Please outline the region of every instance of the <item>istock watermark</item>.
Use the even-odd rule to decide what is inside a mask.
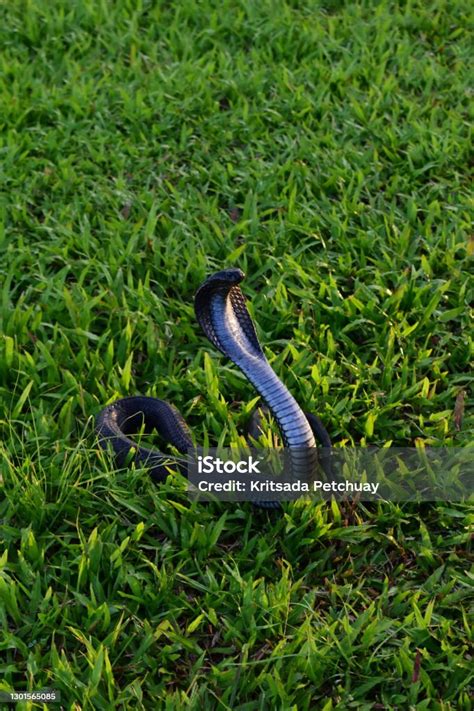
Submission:
[[[191,498],[205,500],[266,502],[294,500],[300,498],[328,499],[333,497],[341,499],[407,501],[465,501],[474,498],[474,448],[383,448],[369,447],[365,448],[349,448],[317,449],[318,462],[308,470],[307,463],[316,460],[308,455],[308,450],[271,449],[210,449],[190,452],[188,459],[188,491]]]
[[[199,474],[223,474],[221,473],[230,474],[238,473],[243,474],[261,474],[259,467],[263,458],[256,459],[250,454],[247,459],[242,459],[238,461],[234,461],[230,459],[224,459],[210,455],[205,456],[197,455],[197,469]]]

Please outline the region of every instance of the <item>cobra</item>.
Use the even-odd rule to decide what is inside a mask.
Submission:
[[[246,306],[245,299],[239,285],[246,276],[241,269],[233,268],[220,271],[208,277],[196,292],[194,303],[196,318],[209,341],[241,370],[257,391],[276,421],[285,447],[288,451],[293,477],[306,479],[311,477],[317,465],[316,439],[325,449],[332,446],[327,432],[319,418],[312,414],[304,412],[271,367],[258,340],[255,328]],[[150,432],[155,428],[162,439],[184,455],[194,448],[190,429],[175,406],[163,400],[151,397],[134,396],[116,400],[97,415],[96,426],[101,446],[112,445],[119,466],[130,460],[147,467],[154,481],[161,482],[168,476],[170,468],[176,469],[186,476],[188,459],[184,458],[173,458],[161,452],[138,445],[129,435],[144,426],[146,432]],[[249,431],[254,437],[258,436],[259,416],[258,409],[251,418]],[[274,503],[267,503],[267,507],[275,507]]]

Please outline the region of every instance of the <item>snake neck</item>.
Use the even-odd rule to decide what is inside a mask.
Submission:
[[[227,289],[220,284],[219,288],[211,290],[206,300],[202,299],[203,309],[196,308],[197,317],[206,334],[213,344],[235,363],[259,393],[274,417],[280,429],[285,447],[301,451],[297,454],[303,459],[307,456],[307,466],[312,469],[314,453],[304,454],[305,450],[316,447],[314,436],[307,419],[297,402],[272,369],[265,356],[258,341],[253,323],[247,310],[242,292],[234,285]]]

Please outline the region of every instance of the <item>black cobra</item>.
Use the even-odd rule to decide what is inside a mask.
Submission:
[[[329,448],[331,443],[325,428],[316,416],[303,412],[296,401],[274,372],[264,354],[257,337],[254,325],[245,304],[245,298],[239,286],[245,275],[240,269],[227,269],[213,274],[201,285],[196,294],[194,303],[196,317],[206,336],[212,344],[238,366],[259,393],[278,424],[285,448],[288,448],[293,476],[307,480],[313,475],[317,463],[316,438],[324,448]],[[150,432],[155,428],[164,441],[175,447],[181,454],[187,454],[194,446],[190,431],[178,410],[171,404],[157,398],[136,396],[119,399],[101,411],[97,418],[97,429],[101,444],[105,447],[110,442],[115,450],[117,465],[123,465],[133,449],[133,461],[147,466],[153,479],[158,482],[162,481],[168,476],[170,467],[186,475],[188,461],[184,458],[173,458],[160,452],[142,447],[132,440],[128,435],[139,430],[144,423],[145,431]],[[258,414],[255,414],[251,430],[254,437],[258,428]]]

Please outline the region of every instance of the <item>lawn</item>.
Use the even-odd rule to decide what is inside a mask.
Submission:
[[[0,6],[0,175],[0,462],[3,492],[0,501],[0,689],[59,689],[64,709],[371,710],[471,710],[474,681],[472,507],[468,502],[396,503],[293,503],[274,513],[242,505],[191,503],[175,482],[154,486],[143,469],[115,469],[109,453],[100,451],[94,432],[94,417],[105,404],[128,394],[154,395],[174,402],[192,427],[196,443],[232,442],[244,429],[255,390],[203,337],[193,315],[193,293],[208,273],[236,265],[248,274],[242,285],[270,363],[304,408],[322,417],[336,445],[472,445],[472,343],[473,257],[470,132],[472,43],[469,0],[342,1],[194,0],[178,3],[120,0],[4,0]]]

